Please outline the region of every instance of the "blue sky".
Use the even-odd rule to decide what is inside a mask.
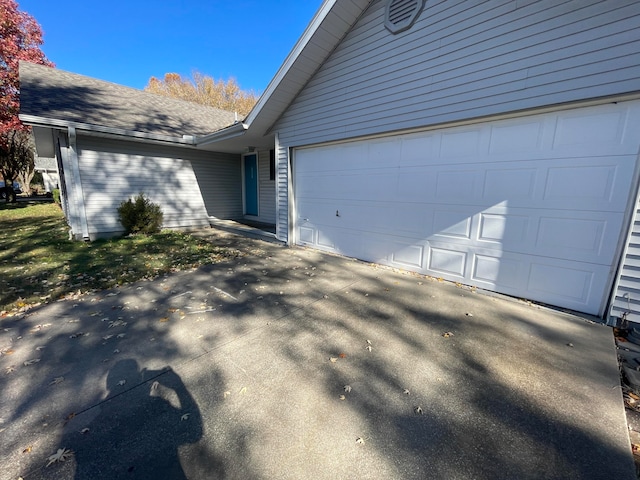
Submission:
[[[114,0],[104,1],[82,0],[66,0],[62,3],[50,0],[18,0],[19,9],[32,15],[44,30],[44,43],[42,50],[57,68],[140,89],[144,88],[151,76],[161,77],[169,71],[188,76],[195,70],[218,79],[236,78],[242,89],[262,93],[321,4],[321,0]]]

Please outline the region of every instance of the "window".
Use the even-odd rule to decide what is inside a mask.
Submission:
[[[271,180],[275,180],[276,175],[275,160],[275,152],[272,148],[272,150],[270,150],[270,174],[269,179]]]

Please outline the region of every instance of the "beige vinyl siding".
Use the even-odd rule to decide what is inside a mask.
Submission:
[[[528,2],[502,1],[483,2],[467,1],[427,2],[415,25],[405,32],[394,36],[384,28],[384,1],[380,0],[371,5],[298,96],[276,125],[282,142],[288,145],[303,145],[410,128],[421,127],[587,99],[640,91],[640,1],[550,1]]]
[[[216,154],[185,149],[158,146],[132,142],[120,142],[92,137],[78,137],[79,165],[90,237],[108,236],[123,231],[118,219],[117,209],[121,202],[142,192],[161,206],[164,216],[164,227],[173,228],[208,226],[209,214],[200,190],[216,175],[212,171]],[[223,155],[222,167],[235,164],[228,155]],[[236,188],[227,187],[227,191],[238,192],[240,178],[239,173],[236,177]],[[213,209],[217,199],[208,194],[207,200]],[[231,205],[239,203],[237,198],[230,201]],[[224,195],[216,197],[225,202]],[[196,170],[200,175],[200,179],[196,178]],[[228,211],[234,213],[232,206]],[[234,178],[230,175],[229,182]]]
[[[258,151],[259,185],[259,216],[257,219],[261,222],[272,224],[276,223],[275,187],[275,180],[270,180],[270,155],[269,150]]]

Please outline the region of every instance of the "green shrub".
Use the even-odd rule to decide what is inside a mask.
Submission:
[[[56,188],[52,190],[52,194],[54,201],[56,204],[60,204],[61,202],[60,190]]]
[[[122,202],[118,209],[119,219],[127,234],[149,234],[158,233],[161,229],[163,218],[163,214],[159,205],[153,203],[141,192],[137,197]]]

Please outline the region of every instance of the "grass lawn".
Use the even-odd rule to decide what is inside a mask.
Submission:
[[[224,247],[218,247],[205,240],[194,237],[182,232],[166,231],[150,236],[136,236],[97,241],[89,243],[68,240],[68,228],[60,208],[55,203],[23,202],[12,204],[0,203],[0,315],[5,316],[22,311],[32,306],[82,292],[108,288],[138,280],[152,278],[167,272],[193,268],[205,264],[217,263],[241,255],[240,251]]]

